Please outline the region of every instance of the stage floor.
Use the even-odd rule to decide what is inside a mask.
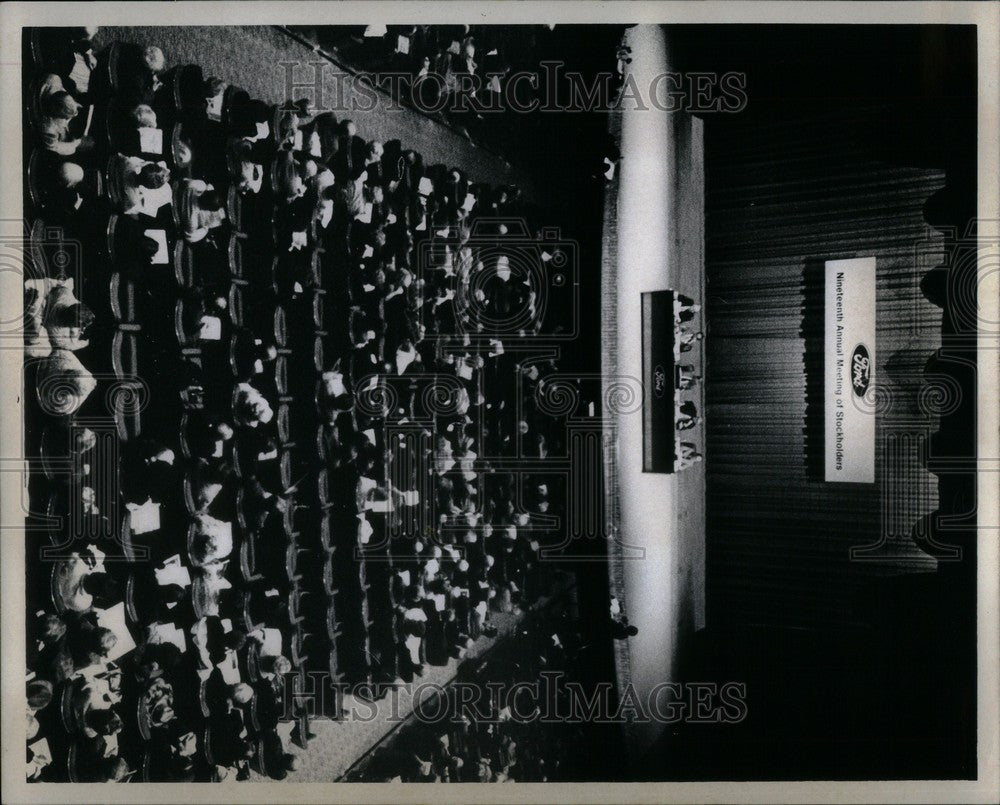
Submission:
[[[704,299],[704,183],[701,121],[685,114],[629,109],[626,105],[611,121],[623,158],[606,194],[602,280],[602,370],[607,384],[617,379],[631,383],[643,376],[640,293],[670,288],[700,301]],[[642,472],[643,425],[641,410],[611,414],[606,430],[616,447],[606,459],[605,490],[607,510],[617,514],[617,539],[611,542],[609,573],[611,588],[638,635],[615,646],[619,689],[631,684],[643,702],[658,684],[680,680],[685,642],[705,621],[705,460],[674,475]],[[657,26],[639,26],[626,31],[632,59],[630,68],[642,88],[670,66],[663,29]],[[664,726],[653,722],[631,724],[626,732],[634,749],[640,751],[657,738]],[[681,433],[704,454],[703,424]],[[693,363],[704,378],[702,349],[683,354],[682,363]],[[700,386],[684,395],[703,411]],[[691,326],[705,329],[699,312]]]

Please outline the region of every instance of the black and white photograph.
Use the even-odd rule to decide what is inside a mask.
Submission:
[[[1000,6],[992,3],[12,3],[4,5],[0,246],[2,391],[3,761],[7,802],[560,802],[995,801],[998,794],[998,372]]]

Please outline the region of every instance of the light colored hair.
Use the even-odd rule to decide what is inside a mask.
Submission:
[[[148,68],[155,73],[161,72],[165,66],[165,58],[162,50],[156,46],[148,46],[144,52],[144,60]]]
[[[157,118],[154,110],[148,104],[139,104],[133,111],[133,118],[139,127],[144,127],[155,128],[157,124]]]

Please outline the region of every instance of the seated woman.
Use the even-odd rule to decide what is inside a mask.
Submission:
[[[56,285],[47,295],[43,322],[49,342],[53,348],[75,351],[87,346],[89,342],[82,337],[95,319],[93,312],[76,298],[71,288],[66,285]]]
[[[74,414],[84,403],[98,383],[93,375],[82,364],[72,351],[65,349],[55,349],[43,362],[38,371],[36,378],[36,389],[41,407],[49,414],[67,416]]]
[[[50,73],[43,81],[38,94],[38,122],[42,144],[46,149],[65,156],[89,149],[92,145],[90,138],[75,134],[71,129],[83,106],[65,89],[59,76]]]
[[[74,715],[78,724],[85,726],[94,711],[104,711],[109,712],[121,702],[122,698],[120,689],[112,687],[105,676],[98,674],[89,674],[85,672],[73,679],[72,696],[71,701]],[[120,682],[120,676],[115,678]]]
[[[103,553],[92,546],[89,550],[71,553],[69,557],[58,562],[54,569],[54,594],[62,605],[68,610],[76,612],[84,612],[94,607],[105,609],[120,600],[117,583],[103,570]]]
[[[29,663],[40,679],[47,680],[53,684],[57,684],[71,676],[75,671],[67,644],[67,628],[65,620],[54,614],[39,611],[34,622],[34,639],[28,646]]]
[[[173,195],[170,183],[170,171],[163,162],[148,162],[139,157],[119,155],[111,160],[108,171],[109,194],[126,215],[135,216],[141,214],[152,218],[156,218],[162,208],[171,206],[173,202]]]
[[[142,695],[142,705],[145,709],[153,728],[165,726],[177,716],[174,710],[174,693],[172,685],[161,676],[152,679],[146,687]]]
[[[214,229],[220,227],[227,217],[222,196],[212,186],[201,180],[187,180],[184,187],[179,218],[186,240],[192,243],[201,241]]]
[[[109,629],[96,625],[87,619],[81,619],[81,627],[71,631],[68,637],[68,644],[75,667],[81,669],[93,667],[100,668],[106,667],[109,661],[109,655],[118,643],[118,637]]]
[[[232,524],[223,522],[205,514],[199,514],[194,517],[194,527],[190,538],[188,550],[193,566],[202,567],[220,562],[225,559],[233,552]]]

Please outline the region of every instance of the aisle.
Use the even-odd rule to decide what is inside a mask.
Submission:
[[[401,685],[397,696],[389,696],[376,703],[363,702],[359,704],[349,694],[344,700],[345,720],[316,719],[310,722],[315,734],[305,751],[285,741],[301,758],[301,767],[286,778],[286,782],[327,782],[339,780],[364,754],[369,752],[391,732],[400,726],[413,712],[415,705],[434,696],[455,678],[460,663],[485,655],[504,638],[510,635],[526,615],[522,610],[509,613],[491,613],[490,620],[498,628],[495,637],[482,636],[470,647],[466,658],[460,661],[452,658],[445,666],[425,665],[424,674],[409,685]],[[563,574],[552,596],[540,599],[531,609],[543,609],[556,599],[566,594],[575,583],[573,576]],[[287,740],[293,726],[291,722],[279,726],[279,733]],[[272,782],[252,772],[251,781]]]

